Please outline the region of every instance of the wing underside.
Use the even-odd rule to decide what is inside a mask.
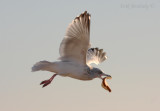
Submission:
[[[60,50],[59,48],[60,56],[61,56],[60,59],[64,61],[74,61],[78,62],[82,64],[86,64],[86,54],[88,50],[89,46],[90,34],[90,14],[85,11],[85,12],[80,15],[81,16],[76,17],[68,27],[66,32],[65,36],[60,45]]]
[[[87,64],[90,65],[92,63],[94,63],[98,65],[100,63],[106,60],[107,58],[106,54],[107,53],[103,52],[103,49],[95,48],[90,48],[89,50],[88,48],[87,57]]]

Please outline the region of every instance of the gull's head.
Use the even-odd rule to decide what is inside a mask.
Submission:
[[[101,70],[98,68],[93,68],[92,70],[91,68],[92,76],[93,74],[94,78],[98,78],[103,79],[103,76],[108,78],[109,79],[113,78],[109,75],[107,74],[106,74]]]

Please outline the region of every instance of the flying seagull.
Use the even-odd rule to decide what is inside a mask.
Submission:
[[[70,77],[75,79],[84,80],[91,80],[95,78],[99,78],[103,80],[102,85],[102,87],[107,86],[109,85],[103,85],[103,83],[105,84],[104,80],[105,80],[102,76],[106,77],[107,78],[111,78],[111,76],[107,74],[106,74],[101,70],[98,68],[92,67],[91,64],[94,63],[98,65],[100,63],[106,60],[107,59],[106,54],[103,50],[104,49],[95,48],[91,48],[90,41],[90,14],[85,11],[85,12],[81,14],[72,21],[72,23],[70,23],[66,31],[66,33],[60,45],[59,51],[60,55],[60,59],[54,62],[44,61],[37,62],[32,68],[32,72],[41,70],[44,71],[49,71],[54,73],[52,77],[50,79],[42,81],[40,84],[40,85],[44,85],[41,87],[44,87],[50,84],[54,78],[57,75],[65,77],[65,76]],[[107,91],[111,91],[110,89]]]

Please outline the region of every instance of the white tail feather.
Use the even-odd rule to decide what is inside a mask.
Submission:
[[[37,62],[32,68],[32,72],[38,71],[41,70],[51,71],[50,67],[54,64],[53,63],[46,61],[39,61],[41,62]]]

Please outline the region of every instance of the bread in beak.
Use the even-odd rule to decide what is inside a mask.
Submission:
[[[111,91],[111,90],[106,80],[110,78],[106,77],[104,78],[103,78],[101,86],[105,89],[109,91],[110,93]]]

